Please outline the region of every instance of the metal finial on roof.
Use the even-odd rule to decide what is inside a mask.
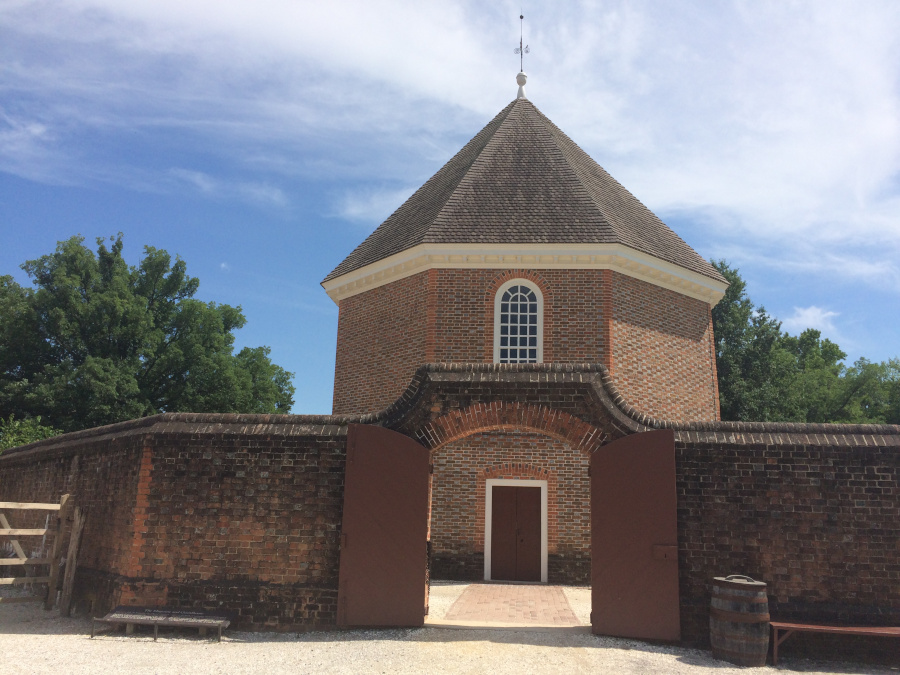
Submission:
[[[514,49],[514,53],[519,54],[520,56],[520,71],[524,71],[523,62],[524,54],[528,54],[530,51],[530,47],[526,44],[523,48],[523,24],[524,16],[520,14],[520,44],[518,48]]]
[[[527,76],[524,72],[524,54],[530,53],[530,47],[527,45],[523,46],[523,24],[524,16],[520,13],[520,44],[518,48],[514,49],[514,53],[519,54],[520,56],[520,73],[516,76],[516,80],[519,87],[517,95],[518,100],[527,98],[524,87],[527,81]]]

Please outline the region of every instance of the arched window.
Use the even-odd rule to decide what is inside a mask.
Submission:
[[[495,300],[494,363],[541,363],[543,359],[542,339],[543,333],[543,297],[537,286],[520,278],[506,283],[498,290]]]

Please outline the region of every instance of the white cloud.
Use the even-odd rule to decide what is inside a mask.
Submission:
[[[368,189],[345,193],[338,201],[336,213],[338,217],[372,226],[377,225],[389,216],[415,191],[414,187],[395,190],[388,189],[384,190]]]
[[[249,182],[237,185],[237,189],[242,196],[251,201],[264,205],[283,207],[288,204],[288,199],[282,190],[274,186],[262,183]]]
[[[219,188],[219,183],[209,175],[199,171],[190,170],[177,168],[169,169],[169,174],[182,181],[187,183],[201,192],[208,195],[218,192]]]
[[[798,334],[809,328],[819,330],[824,334],[835,335],[837,330],[833,320],[839,313],[815,305],[807,307],[794,307],[794,315],[782,320],[783,329],[791,333]]]
[[[225,198],[231,198],[236,196],[241,199],[261,205],[282,207],[288,204],[288,198],[280,188],[268,184],[257,182],[237,182],[215,178],[204,172],[179,168],[173,168],[168,171],[169,176],[174,177],[179,183],[186,184],[208,197]]]
[[[231,267],[226,263],[221,261],[220,266],[220,270],[225,271],[227,271],[226,272],[231,270]]]
[[[0,169],[37,179],[130,180],[164,190],[166,177],[208,196],[231,194],[258,205],[283,206],[289,202],[274,176],[332,176],[364,185],[341,199],[336,213],[349,220],[377,224],[412,191],[365,188],[366,181],[417,186],[514,96],[519,6],[461,1],[438,5],[408,1],[320,3],[273,0],[262,4],[233,0],[74,0],[0,5],[0,93],[17,108],[0,122]],[[526,14],[528,94],[543,111],[652,209],[698,220],[713,246],[743,245],[746,241],[772,252],[772,264],[805,266],[814,274],[833,274],[851,260],[858,278],[900,290],[900,36],[900,4],[891,1],[794,3],[754,1],[668,3],[662,0],[583,1],[535,7]],[[228,181],[204,172],[180,168],[156,179],[117,167],[83,141],[85,136],[170,134],[229,164]]]

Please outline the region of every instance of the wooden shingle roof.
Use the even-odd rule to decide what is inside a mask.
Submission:
[[[324,283],[421,244],[620,244],[723,283],[725,278],[571,140],[527,99],[517,99],[506,107],[327,276]]]

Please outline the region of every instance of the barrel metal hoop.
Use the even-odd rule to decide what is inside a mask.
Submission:
[[[742,595],[734,593],[730,593],[725,591],[718,591],[712,595],[712,599],[724,599],[730,601],[736,601],[751,604],[768,604],[768,600],[765,594],[761,597],[757,596]]]
[[[710,616],[718,620],[737,623],[765,623],[770,621],[770,615],[768,612],[764,613],[748,613],[723,610],[715,607],[710,607]]]

